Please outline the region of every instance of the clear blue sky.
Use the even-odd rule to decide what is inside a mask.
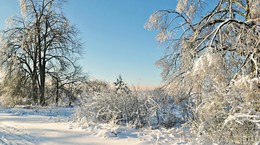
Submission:
[[[177,0],[98,0],[69,0],[64,6],[64,13],[72,23],[79,29],[81,38],[84,43],[84,54],[80,63],[83,67],[84,72],[88,72],[91,77],[111,82],[115,81],[118,75],[121,74],[124,80],[130,85],[149,86],[156,86],[161,83],[160,70],[154,64],[156,60],[163,56],[163,48],[159,48],[159,44],[155,40],[156,31],[149,31],[144,29],[144,24],[153,12],[160,9],[171,9],[176,7]],[[19,14],[19,5],[18,0],[0,0],[0,29],[2,30],[5,26],[5,20],[11,16]]]

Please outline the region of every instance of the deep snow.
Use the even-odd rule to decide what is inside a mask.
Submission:
[[[57,145],[62,144],[62,145],[67,144],[98,145],[120,145],[124,144],[131,145],[162,144],[188,144],[180,133],[179,135],[175,129],[166,130],[166,129],[157,130],[145,129],[141,130],[137,130],[125,127],[120,127],[115,125],[107,124],[90,125],[86,127],[86,125],[78,124],[80,123],[70,121],[70,119],[73,115],[73,108],[57,108],[25,109],[21,107],[19,108],[0,108],[0,144],[7,145],[20,145],[26,144],[30,145],[35,144],[45,145],[46,144],[50,145],[53,144]]]

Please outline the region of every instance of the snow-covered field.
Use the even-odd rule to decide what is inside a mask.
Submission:
[[[159,144],[186,144],[185,139],[179,134],[174,129],[170,130],[163,129],[159,130],[153,130],[149,129],[137,130],[124,127],[112,126],[108,124],[103,124],[95,125],[87,127],[72,121],[70,119],[73,114],[73,108],[32,109],[16,108],[6,109],[8,108],[0,108],[0,144],[7,145],[20,145],[27,144],[25,145],[38,144],[43,145],[48,144],[52,145],[67,144],[98,145],[120,145],[124,144],[131,145]]]

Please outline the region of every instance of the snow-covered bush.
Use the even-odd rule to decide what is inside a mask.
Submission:
[[[148,101],[143,100],[147,98],[139,98],[136,94],[132,93],[128,94],[117,94],[114,90],[112,90],[99,92],[93,92],[87,96],[81,99],[81,104],[76,113],[76,118],[81,121],[83,117],[86,122],[96,122],[109,123],[114,122],[115,124],[132,126],[137,128],[142,127],[147,124],[148,124],[149,120],[149,116],[151,116],[156,113],[151,113],[156,110],[152,109],[153,104]]]
[[[195,64],[193,72],[196,76],[194,83],[197,88],[193,90],[195,95],[190,96],[194,103],[193,111],[194,117],[192,121],[192,131],[199,141],[203,140],[210,141],[221,144],[252,144],[260,140],[260,103],[259,99],[260,95],[259,86],[259,79],[250,74],[242,76],[243,75],[239,75],[234,79],[230,79],[228,76],[232,73],[222,68],[224,59],[217,59],[219,54],[212,53],[213,57],[209,57],[209,54],[206,53],[205,57],[203,56],[195,62]],[[194,79],[194,77],[190,79]]]
[[[113,89],[108,87],[103,88],[96,91],[89,91],[86,96],[81,98],[81,104],[75,114],[76,121],[84,123],[90,123],[94,122],[105,123],[110,123],[112,122],[119,125],[132,127],[136,128],[149,127],[155,128],[162,127],[169,128],[184,122],[183,119],[183,108],[178,105],[174,103],[173,97],[167,96],[165,92],[161,89],[159,89],[152,91],[134,90],[130,90],[120,77],[115,84],[115,86]]]
[[[198,106],[196,108],[194,112],[196,118],[192,121],[193,130],[197,137],[202,138],[200,137],[206,138],[218,143],[231,144],[231,143],[238,144],[252,144],[255,142],[257,142],[260,137],[260,114],[259,110],[260,104],[259,100],[260,94],[251,90],[244,91],[243,93],[238,91],[238,90],[233,88],[227,93],[219,93],[217,92],[210,97],[203,99],[202,103]]]
[[[187,125],[191,127],[191,130],[194,136],[192,143],[197,144],[211,144],[215,143],[222,144],[253,144],[258,142],[260,137],[260,89],[259,91],[260,79],[251,73],[233,73],[236,72],[233,62],[228,58],[223,58],[222,52],[215,53],[211,51],[207,51],[194,62],[193,68],[186,73],[183,78],[177,78],[167,86],[168,92],[175,98],[175,102],[184,108],[181,115],[184,119],[181,121],[187,121]]]

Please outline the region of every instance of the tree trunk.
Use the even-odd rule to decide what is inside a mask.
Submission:
[[[57,76],[56,81],[56,96],[55,100],[56,106],[58,106],[59,96],[59,81]]]
[[[34,45],[34,50],[33,54],[34,52],[33,61],[33,66],[32,70],[33,68],[32,77],[32,92],[33,102],[34,104],[38,104],[38,92],[37,81],[38,77],[37,72],[37,54],[38,56],[37,51],[36,45]],[[36,40],[35,41],[36,43]]]
[[[72,104],[73,92],[72,86],[70,84],[70,88],[69,99],[69,107],[72,107]]]
[[[44,106],[46,102],[45,101],[45,78],[46,80],[45,75],[45,62],[41,63],[40,64],[40,105]]]
[[[37,80],[37,74],[36,73],[38,72],[33,72],[33,74],[32,78],[33,76],[32,81],[32,92],[33,102],[34,104],[38,104],[38,95]]]
[[[40,82],[39,86],[40,100],[40,105],[45,105],[45,97],[44,99],[45,95],[45,57],[44,59],[42,55],[43,51],[43,47],[41,41],[42,43],[41,32],[41,28],[39,20],[40,21],[39,19],[36,23],[37,31],[37,35],[38,41],[37,39],[38,44],[37,42],[38,52],[38,62],[39,60],[38,64],[39,72]]]
[[[45,78],[44,74],[41,74],[40,79],[41,77],[40,91],[40,105],[44,106],[45,104]]]

